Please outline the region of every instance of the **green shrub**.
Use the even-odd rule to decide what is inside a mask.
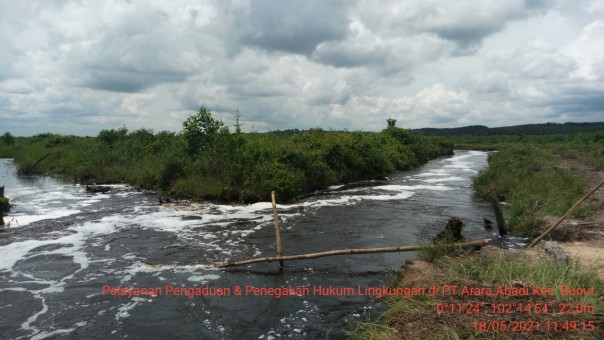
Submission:
[[[6,145],[13,145],[15,142],[15,138],[10,132],[6,132],[1,136],[0,137],[0,141]]]

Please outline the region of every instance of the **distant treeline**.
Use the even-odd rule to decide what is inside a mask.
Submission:
[[[473,135],[477,136],[500,135],[542,135],[565,134],[572,134],[584,132],[604,132],[604,122],[582,123],[574,123],[570,122],[565,124],[554,123],[532,124],[491,128],[480,125],[469,126],[453,128],[429,128],[413,129],[407,130],[412,133],[429,136],[454,136]]]
[[[390,125],[380,132],[339,132],[316,129],[291,133],[242,133],[237,122],[233,133],[206,108],[202,107],[197,114],[190,116],[183,124],[183,130],[179,133],[163,131],[157,133],[146,129],[128,131],[125,127],[100,131],[97,137],[84,137],[41,134],[30,137],[13,137],[9,132],[0,137],[0,157],[14,158],[19,170],[25,169],[44,174],[59,174],[66,178],[83,182],[111,183],[124,182],[174,197],[226,201],[252,202],[269,199],[271,190],[275,190],[283,202],[299,195],[332,185],[360,180],[379,179],[394,171],[413,168],[432,158],[452,153],[453,144],[441,138],[413,135],[402,129]],[[32,168],[47,153],[49,156]]]

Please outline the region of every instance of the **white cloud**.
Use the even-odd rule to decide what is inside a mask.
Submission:
[[[565,2],[531,1],[465,1],[461,4],[443,1],[270,1],[266,0],[210,1],[80,1],[7,2],[0,11],[0,122],[0,127],[21,135],[50,131],[64,133],[95,134],[102,128],[126,127],[179,130],[184,119],[201,105],[206,105],[228,124],[233,124],[235,108],[240,108],[245,130],[321,127],[339,129],[382,129],[388,117],[398,118],[401,125],[414,128],[426,126],[458,126],[466,124],[502,125],[565,120],[587,121],[604,119],[604,104],[600,98],[604,85],[604,35],[603,8],[598,1],[581,0],[575,6]]]

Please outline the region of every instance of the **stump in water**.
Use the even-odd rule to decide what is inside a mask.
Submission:
[[[91,185],[87,185],[86,187],[86,191],[88,192],[95,193],[106,193],[111,190],[111,188],[107,186],[98,186],[95,184]]]
[[[465,224],[460,220],[454,217],[451,217],[448,222],[444,230],[440,232],[437,236],[433,238],[433,244],[440,241],[451,242],[455,242],[464,241],[465,239],[462,234],[462,230]]]
[[[1,188],[0,186],[1,191],[0,192],[0,226],[4,226],[5,224],[4,219],[3,221],[4,213],[9,211],[10,209],[10,203],[8,198],[4,197],[4,186],[2,186]]]

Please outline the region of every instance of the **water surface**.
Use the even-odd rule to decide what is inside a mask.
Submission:
[[[5,219],[11,226],[0,233],[0,333],[6,338],[44,338],[57,336],[110,338],[114,337],[149,338],[180,337],[240,339],[303,338],[343,338],[350,327],[376,305],[372,296],[287,296],[279,298],[263,296],[234,296],[212,297],[158,296],[122,297],[103,294],[102,287],[197,287],[230,288],[249,285],[266,288],[287,287],[377,287],[390,284],[395,271],[407,260],[415,257],[415,252],[342,256],[287,262],[283,273],[279,273],[277,263],[264,263],[226,270],[210,269],[191,265],[276,255],[271,205],[267,202],[244,206],[200,204],[181,210],[160,205],[152,193],[138,192],[125,185],[113,185],[109,194],[88,194],[82,186],[46,177],[16,178],[11,160],[0,160],[0,185],[6,184],[6,194],[16,206]],[[334,187],[288,205],[279,205],[284,255],[337,249],[413,245],[429,239],[440,231],[451,215],[465,221],[464,235],[474,238],[497,238],[496,232],[483,229],[483,216],[494,220],[490,205],[474,196],[470,178],[486,165],[486,152],[459,151],[453,156],[436,159],[415,170],[395,173],[382,185],[356,188]],[[512,238],[506,241],[508,246],[519,245],[521,240]],[[147,264],[170,264],[174,266],[157,268]]]

